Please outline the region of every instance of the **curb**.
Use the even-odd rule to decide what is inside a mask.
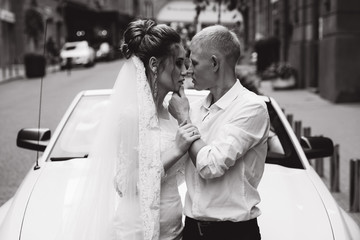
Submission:
[[[7,76],[3,77],[2,69],[0,67],[0,85],[14,80],[27,79],[26,75],[25,74],[24,66],[23,65],[19,65],[18,68],[19,73],[17,75],[11,76]],[[60,66],[58,65],[49,65],[51,66],[46,66],[45,77],[46,75],[47,74],[51,74],[60,71]]]
[[[22,75],[18,75],[20,76],[11,77],[3,79],[0,79],[0,85],[11,81],[16,80],[24,79],[26,77]]]

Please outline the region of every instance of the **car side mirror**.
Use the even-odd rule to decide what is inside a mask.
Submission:
[[[319,136],[310,137],[306,137],[302,136],[300,140],[300,143],[304,151],[304,152],[308,159],[319,158],[332,156],[334,151],[334,146],[333,142],[330,138]]]
[[[43,152],[46,148],[51,137],[51,132],[49,129],[41,128],[24,128],[19,131],[17,137],[17,146],[21,148],[25,148],[26,149],[39,151]]]

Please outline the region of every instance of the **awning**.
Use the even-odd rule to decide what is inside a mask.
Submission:
[[[175,22],[192,23],[196,14],[195,7],[197,6],[191,1],[173,1],[166,4],[159,12],[157,16],[157,21],[166,23]],[[204,24],[214,24],[218,23],[218,4],[211,1],[210,0],[208,5],[207,5],[205,10],[201,11],[199,18],[199,23]],[[221,8],[221,14],[220,23],[225,25],[229,24],[233,24],[237,22],[243,22],[242,16],[240,12],[236,10],[229,11],[224,3]]]

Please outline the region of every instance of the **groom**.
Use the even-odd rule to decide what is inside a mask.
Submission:
[[[257,187],[262,177],[267,149],[267,140],[269,129],[269,118],[265,102],[256,95],[244,88],[236,78],[235,73],[235,66],[240,54],[240,44],[235,34],[222,26],[212,26],[204,29],[193,37],[190,47],[191,52],[190,57],[191,63],[189,70],[193,76],[194,89],[199,90],[210,90],[209,96],[191,105],[191,110],[189,110],[189,104],[183,90],[173,96],[170,102],[169,111],[180,123],[186,120],[196,125],[202,137],[194,142],[188,150],[190,158],[186,163],[185,175],[188,190],[185,201],[184,212],[186,216],[183,240],[242,239],[256,240],[261,239],[260,231],[257,222],[257,218],[261,213],[256,205],[260,202],[260,198]]]

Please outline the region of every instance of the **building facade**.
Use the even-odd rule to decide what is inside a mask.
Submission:
[[[16,66],[23,63],[24,54],[35,52],[41,54],[43,53],[44,45],[50,38],[54,40],[55,45],[58,49],[69,39],[68,30],[69,25],[66,21],[66,6],[72,6],[72,10],[78,11],[80,14],[89,11],[98,13],[105,12],[117,12],[121,14],[136,17],[146,17],[153,18],[158,10],[167,0],[74,0],[2,0],[0,3],[0,66],[1,74],[8,77],[16,73]],[[34,46],[33,40],[25,33],[27,24],[26,13],[29,8],[34,8],[40,14],[43,25],[46,29],[46,40],[45,37],[45,31],[40,31],[36,46]],[[71,22],[82,22],[81,18],[76,20]]]
[[[360,102],[360,96],[360,49],[357,45],[360,41],[360,1],[356,0],[249,0],[245,1],[249,10],[249,14],[244,21],[248,21],[249,29],[247,36],[250,46],[255,43],[256,35],[260,35],[266,38],[274,36],[279,38],[281,43],[280,52],[280,61],[290,62],[298,71],[297,84],[299,88],[316,88],[322,97],[333,102]]]
[[[322,97],[334,102],[345,102],[360,101],[360,49],[357,45],[360,39],[360,0],[236,0],[237,6],[243,16],[244,41],[245,49],[251,50],[259,37],[266,38],[274,37],[280,40],[279,59],[283,62],[289,62],[298,71],[297,82],[297,88],[316,88]],[[26,19],[25,14],[35,1],[37,10],[41,13],[43,21],[46,25],[47,37],[39,37],[37,51],[42,51],[45,42],[51,37],[58,48],[67,40],[70,22],[76,22],[82,19],[66,22],[66,14],[64,7],[70,5],[76,5],[77,11],[105,12],[110,11],[121,13],[135,18],[139,17],[156,18],[160,10],[169,2],[173,0],[22,0],[1,0],[0,5],[0,64],[1,74],[11,75],[16,69],[16,65],[23,62],[24,54],[35,50],[25,33]]]
[[[44,31],[39,31],[36,46],[34,46],[33,41],[26,33],[28,25],[35,26],[31,24],[28,24],[32,18],[27,18],[27,11],[31,8],[35,9],[39,13],[38,18],[41,23],[39,27],[40,29],[46,26],[47,39],[51,37],[55,40],[58,47],[65,40],[64,29],[62,18],[58,10],[59,2],[51,0],[4,0],[0,2],[0,14],[1,18],[0,25],[1,32],[0,37],[0,50],[1,54],[0,61],[0,66],[2,70],[2,74],[11,77],[11,75],[16,74],[16,68],[18,65],[23,63],[24,54],[33,52],[42,53],[45,40],[44,37]]]
[[[17,48],[19,39],[16,38],[18,30],[17,27],[19,26],[18,19],[19,5],[17,1],[9,0],[0,1],[0,50],[1,54],[0,59],[0,70],[1,74],[0,79],[4,79],[16,75],[18,70],[17,65],[19,62],[18,56],[21,51]]]

